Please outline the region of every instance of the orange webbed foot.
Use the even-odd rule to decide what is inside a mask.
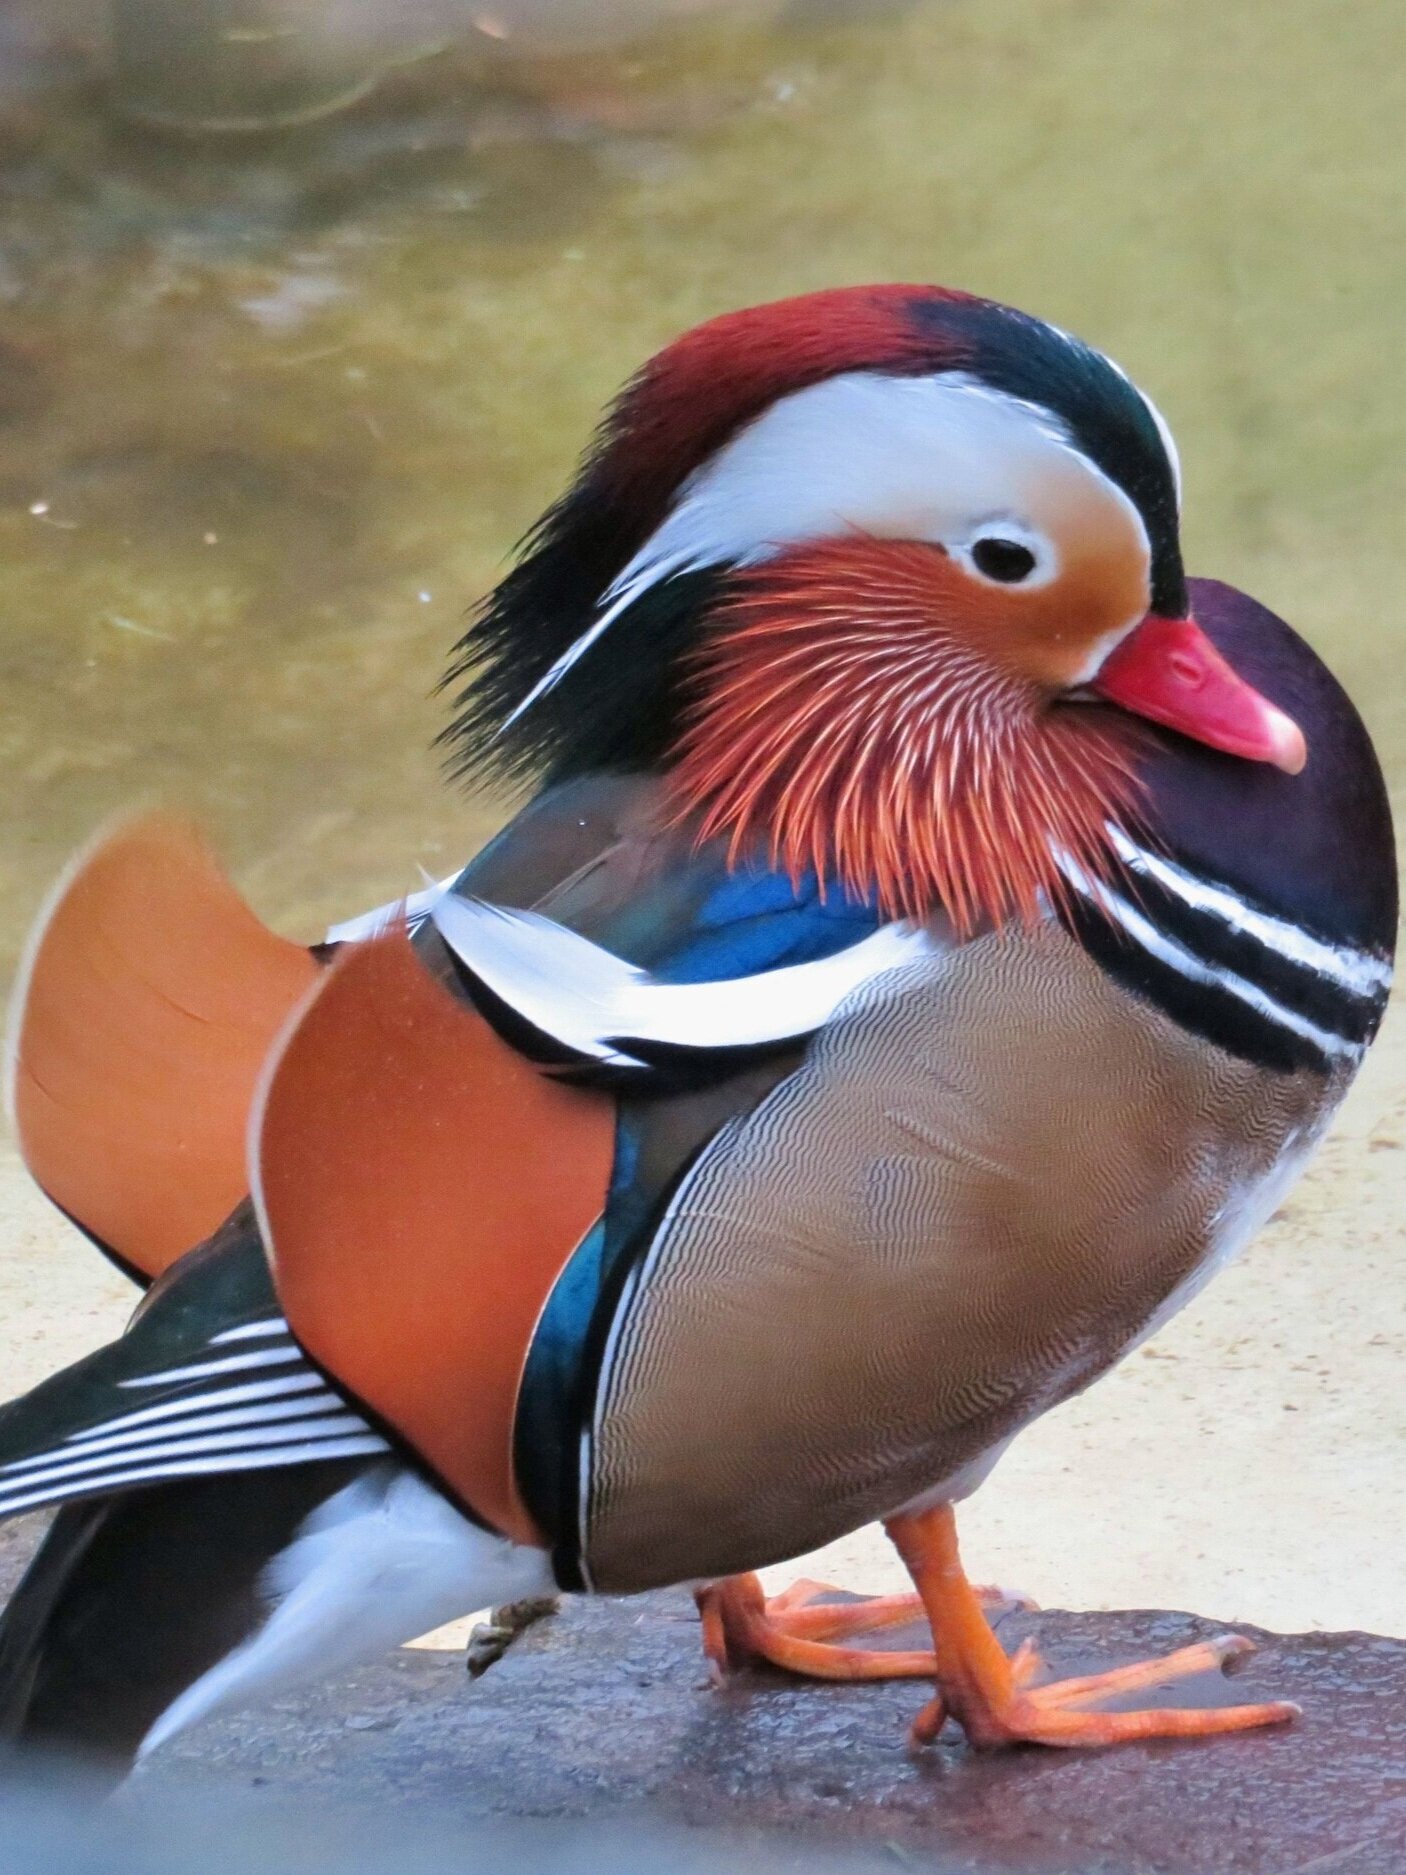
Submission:
[[[937,1660],[931,1650],[864,1648],[840,1644],[855,1638],[927,1620],[922,1598],[915,1593],[833,1599],[846,1593],[833,1585],[801,1578],[773,1597],[767,1597],[756,1574],[727,1577],[696,1591],[704,1645],[716,1681],[759,1659],[798,1675],[835,1681],[866,1681],[901,1678],[932,1678]],[[1034,1606],[1025,1599],[1000,1589],[973,1589],[983,1607]]]
[[[1021,1742],[1068,1748],[1095,1747],[1150,1739],[1207,1737],[1290,1721],[1300,1710],[1290,1702],[1276,1701],[1227,1707],[1146,1709],[1116,1712],[1088,1710],[1098,1703],[1217,1668],[1254,1650],[1253,1643],[1238,1635],[1223,1636],[1150,1660],[1094,1674],[1035,1685],[1039,1658],[1024,1647],[1009,1661],[984,1618],[979,1600],[962,1573],[951,1509],[947,1507],[891,1520],[887,1527],[919,1589],[933,1628],[937,1694],[914,1722],[911,1739],[916,1746],[932,1742],[948,1715],[957,1720],[972,1745],[984,1749]]]

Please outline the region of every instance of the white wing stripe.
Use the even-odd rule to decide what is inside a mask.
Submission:
[[[49,1456],[53,1462],[14,1480],[11,1489],[27,1490],[49,1482],[92,1475],[90,1482],[98,1482],[103,1474],[166,1458],[181,1458],[203,1452],[224,1452],[272,1447],[370,1430],[360,1416],[346,1410],[338,1414],[301,1419],[281,1426],[244,1429],[162,1441],[132,1450],[88,1456],[65,1454],[61,1457]]]
[[[367,1429],[360,1434],[245,1452],[168,1462],[103,1476],[100,1487],[91,1480],[69,1481],[51,1490],[27,1490],[21,1495],[0,1494],[0,1518],[83,1494],[104,1495],[134,1484],[159,1482],[184,1476],[218,1474],[386,1452],[390,1449],[387,1441]]]
[[[571,931],[533,913],[509,911],[475,900],[448,896],[437,905],[431,917],[446,942],[487,988],[536,1028],[581,1055],[614,1065],[642,1066],[614,1044],[634,1042],[701,1049],[754,1046],[807,1035],[821,1027],[850,994],[883,973],[934,954],[936,943],[926,928],[894,923],[831,957],[744,977],[690,984],[663,983]]]
[[[290,1341],[285,1348],[255,1351],[127,1379],[117,1383],[127,1389],[173,1383],[226,1373],[238,1372],[303,1361],[302,1349]]]
[[[254,1382],[198,1393],[104,1421],[89,1434],[75,1435],[82,1438],[114,1432],[219,1406],[231,1406],[297,1394],[306,1394],[325,1387],[325,1382],[320,1374],[310,1370],[274,1380]]]
[[[327,929],[325,941],[330,944],[362,941],[379,935],[402,917],[412,930],[429,914],[437,900],[447,892],[458,877],[456,873],[419,891],[333,925]]]
[[[83,1434],[76,1434],[44,1453],[19,1460],[0,1468],[0,1475],[20,1473],[56,1462],[59,1458],[73,1458],[145,1445],[159,1439],[178,1439],[190,1434],[219,1431],[239,1426],[254,1427],[293,1419],[347,1410],[347,1402],[328,1388],[319,1393],[303,1394],[294,1399],[193,1415],[186,1418],[174,1418],[126,1431],[109,1433],[100,1425]]]
[[[211,1338],[209,1345],[216,1346],[253,1339],[265,1338],[276,1335],[286,1336],[289,1332],[286,1319],[281,1317],[247,1323],[225,1330]]]

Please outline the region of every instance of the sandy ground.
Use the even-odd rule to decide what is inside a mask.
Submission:
[[[1406,1399],[1401,1384],[1406,1257],[1401,1205],[1406,1161],[1406,1008],[1397,1009],[1325,1148],[1288,1202],[1250,1251],[1177,1320],[1092,1392],[1053,1414],[1019,1440],[963,1516],[968,1561],[975,1577],[1020,1587],[1045,1604],[1084,1607],[1171,1606],[1287,1630],[1358,1627],[1406,1633],[1406,1589],[1399,1557],[1406,1513]],[[0,1374],[10,1396],[120,1330],[134,1293],[32,1189],[10,1147],[0,1162]],[[865,1530],[804,1565],[858,1589],[900,1586],[900,1574],[880,1531]],[[446,1645],[463,1633],[460,1624],[436,1638]]]

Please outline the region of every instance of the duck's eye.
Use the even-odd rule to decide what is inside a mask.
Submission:
[[[975,541],[970,550],[972,563],[981,574],[990,579],[1003,583],[1021,583],[1035,570],[1036,557],[1029,547],[1019,542],[999,537],[982,537]]]

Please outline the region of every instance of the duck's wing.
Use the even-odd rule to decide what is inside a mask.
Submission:
[[[152,1287],[125,1334],[0,1409],[0,1517],[180,1479],[384,1453],[387,1442],[307,1358],[289,1329],[271,1280],[251,1210],[246,1203],[205,1246],[183,1259]]]
[[[253,1089],[272,1042],[319,974],[319,953],[267,930],[229,883],[197,828],[168,814],[148,814],[109,828],[76,857],[56,885],[31,935],[11,1002],[6,1051],[7,1100],[26,1165],[42,1189],[93,1241],[139,1282],[148,1282],[219,1226],[247,1192],[244,1144]],[[459,875],[460,888],[527,907],[624,842],[637,857],[650,845],[641,831],[648,790],[631,778],[601,776],[552,791],[534,802]],[[333,929],[333,944],[365,935],[405,908],[405,901]],[[409,899],[411,922],[430,893]]]
[[[253,1091],[273,1039],[323,972],[314,954],[265,930],[224,878],[199,835],[185,823],[160,815],[126,823],[95,842],[65,873],[34,933],[12,1006],[7,1067],[12,1110],[27,1165],[51,1199],[151,1291],[125,1335],[0,1409],[0,1517],[185,1478],[384,1454],[388,1441],[302,1351],[286,1324],[247,1194],[246,1136]],[[500,837],[480,856],[492,884],[538,895],[620,840],[635,789],[614,779],[557,792],[520,817],[533,836],[520,844]]]
[[[253,1187],[281,1298],[295,1333],[316,1359],[412,1447],[462,1505],[520,1542],[556,1542],[564,1532],[559,1500],[593,1356],[630,1250],[685,1166],[719,1128],[752,1106],[793,1069],[808,1041],[857,990],[938,944],[933,932],[878,924],[871,913],[762,871],[730,873],[719,855],[675,842],[661,854],[623,837],[549,896],[555,917],[490,905],[457,889],[438,896],[414,942],[398,927],[345,946],[278,1047],[251,1127]],[[633,948],[634,962],[582,930]]]
[[[187,829],[166,820],[123,829],[77,868],[42,928],[19,1007],[12,1075],[25,1153],[52,1197],[132,1263],[154,1273],[190,1232],[216,1238],[158,1287],[129,1334],[0,1415],[0,1514],[168,1478],[383,1450],[383,1422],[423,1451],[464,1505],[496,1527],[529,1531],[511,1460],[514,1409],[529,1342],[559,1277],[586,1241],[624,1242],[702,1142],[787,1072],[809,1031],[892,944],[868,912],[759,871],[738,872],[664,823],[647,783],[617,779],[578,784],[535,803],[468,868],[415,938],[338,944],[332,973],[258,926]],[[261,1108],[256,1163],[279,1259],[278,1286],[295,1304],[291,1331],[248,1210],[218,1227],[249,1181],[243,1146],[259,1041],[287,1022],[304,994]],[[418,1376],[422,1336],[439,1393],[407,1405],[398,1389]],[[227,959],[234,927],[240,968],[202,986],[199,961]],[[531,1030],[566,1074],[516,1044]],[[257,976],[254,1016],[236,992]],[[510,908],[533,901],[572,923]],[[174,1054],[163,1105],[160,1049]],[[500,893],[507,907],[488,911],[476,891]],[[568,1084],[620,1076],[629,1087]]]
[[[933,938],[925,928],[893,923],[863,930],[829,953],[798,962],[748,969],[748,924],[733,934],[733,974],[678,982],[650,972],[549,918],[448,894],[430,913],[432,925],[453,954],[474,1002],[519,1052],[588,1080],[603,1076],[648,1088],[729,1073],[741,1059],[797,1045],[821,1028],[844,1001],[868,981],[932,951]],[[804,927],[807,909],[797,903],[794,923]],[[763,933],[768,950],[776,933],[769,928]]]
[[[266,930],[224,877],[197,829],[166,815],[150,815],[110,830],[81,853],[61,878],[31,937],[12,1002],[7,1064],[9,1104],[24,1159],[35,1180],[67,1215],[138,1280],[149,1281],[217,1228],[246,1192],[242,1144],[253,1086],[275,1034],[318,973],[309,951]]]

